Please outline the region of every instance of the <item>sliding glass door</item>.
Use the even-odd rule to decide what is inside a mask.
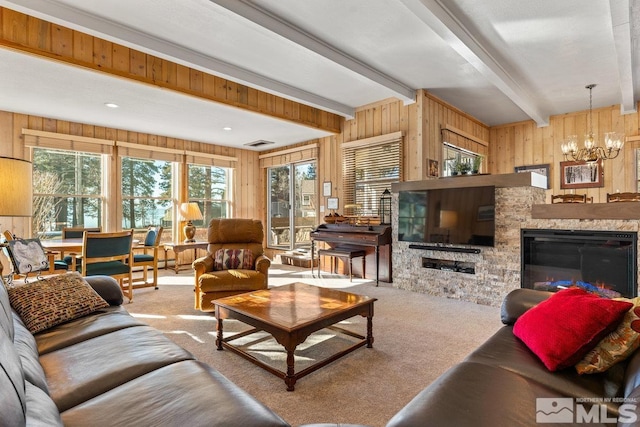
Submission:
[[[275,249],[290,250],[310,247],[310,233],[317,224],[317,195],[316,162],[307,162],[269,168],[267,172],[268,176],[268,193],[269,197],[268,212],[268,246]]]

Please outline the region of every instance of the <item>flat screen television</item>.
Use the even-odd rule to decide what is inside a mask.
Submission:
[[[441,244],[483,246],[494,246],[495,226],[495,186],[490,186],[480,187],[437,189],[399,192],[398,229],[398,240],[402,241],[429,244]]]

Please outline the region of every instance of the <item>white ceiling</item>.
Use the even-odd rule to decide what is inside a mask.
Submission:
[[[530,119],[546,126],[549,116],[588,108],[587,84],[594,83],[593,107],[620,104],[623,113],[634,111],[640,92],[638,70],[640,54],[640,0],[490,0],[179,0],[0,0],[1,5],[272,93],[351,118],[356,108],[392,96],[410,104],[421,87],[491,126]],[[207,101],[6,50],[0,48],[0,109],[235,147],[258,140],[275,141],[268,149],[325,136],[326,132]],[[121,105],[117,110],[104,108],[106,101]]]

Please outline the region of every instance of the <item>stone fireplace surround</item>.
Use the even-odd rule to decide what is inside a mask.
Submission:
[[[392,238],[393,286],[401,289],[473,302],[485,305],[499,306],[507,294],[521,285],[520,274],[520,230],[524,228],[534,229],[585,230],[613,230],[635,232],[640,231],[640,203],[615,204],[567,204],[545,205],[546,183],[544,177],[534,173],[489,175],[442,178],[435,180],[403,182],[393,185]],[[495,185],[495,247],[468,247],[480,249],[478,254],[409,248],[410,242],[397,241],[398,191],[443,188],[484,186]],[[423,258],[473,264],[474,274],[441,269],[423,268]]]

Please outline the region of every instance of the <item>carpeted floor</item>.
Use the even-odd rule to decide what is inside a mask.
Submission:
[[[167,336],[205,362],[218,369],[221,373],[265,404],[293,425],[324,422],[364,424],[374,427],[382,426],[420,391],[448,368],[461,360],[500,327],[499,308],[440,298],[396,289],[383,282],[378,288],[370,281],[354,278],[352,283],[340,276],[323,275],[321,279],[311,277],[310,270],[274,264],[270,270],[270,285],[275,286],[298,281],[320,286],[336,288],[377,298],[373,323],[374,346],[371,350],[363,347],[299,380],[294,392],[287,392],[284,381],[231,352],[215,350],[215,320],[213,316],[193,310],[193,274],[186,270],[176,275],[171,271],[162,273],[159,290],[141,289],[136,291],[134,303],[124,305],[131,313],[164,332]],[[347,338],[324,329],[306,340],[297,353],[296,368],[302,367],[346,344]],[[245,342],[256,356],[272,362],[281,370],[284,366],[284,356],[276,342],[265,337]],[[365,318],[356,317],[342,323],[342,327],[364,334],[366,326]],[[225,332],[241,331],[247,327],[236,321],[225,321]]]

